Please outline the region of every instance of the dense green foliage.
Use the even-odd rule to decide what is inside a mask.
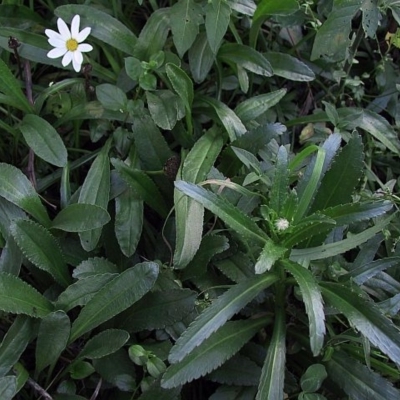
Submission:
[[[257,400],[400,399],[400,336],[398,312],[400,308],[398,182],[400,146],[397,129],[400,125],[399,90],[400,5],[397,0],[189,0],[88,1],[72,5],[60,0],[29,1],[5,0],[0,3],[0,311],[0,399],[96,400],[165,399]],[[56,29],[58,17],[68,24],[79,14],[81,27],[91,29],[81,71],[47,55],[50,49],[44,30]]]

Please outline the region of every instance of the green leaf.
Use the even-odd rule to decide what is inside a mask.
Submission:
[[[177,268],[183,268],[190,262],[200,246],[202,235],[204,209],[202,205],[175,189],[174,195],[175,209],[176,233],[176,242],[174,256],[174,266]],[[223,146],[223,139],[220,131],[214,128],[206,132],[195,144],[185,159],[182,167],[181,174],[182,178],[190,182],[197,183],[205,179],[211,169]]]
[[[265,243],[265,244],[261,253],[255,265],[255,274],[261,274],[265,272],[270,270],[277,260],[284,256],[287,251],[287,249],[276,244],[270,240]]]
[[[208,42],[211,49],[214,54],[217,53],[228,27],[230,19],[231,9],[229,5],[225,1],[217,0],[212,0],[208,4],[206,9],[205,22],[205,26]]]
[[[227,225],[241,236],[247,240],[252,240],[256,243],[263,245],[268,240],[268,236],[264,233],[252,219],[243,213],[236,207],[230,203],[224,198],[212,192],[201,187],[188,182],[180,181],[175,181],[175,187],[204,206],[224,221]]]
[[[273,332],[271,340],[268,347],[267,354],[262,370],[256,400],[262,400],[266,399],[271,400],[282,400],[284,397],[283,387],[284,389],[285,367],[286,345],[286,316],[284,308],[278,305],[276,308],[275,320],[273,324]]]
[[[338,384],[352,399],[357,400],[373,399],[380,400],[395,399],[400,398],[400,392],[385,378],[350,357],[344,352],[339,350],[335,350],[332,357],[325,365],[330,378]]]
[[[328,16],[328,18],[317,31],[311,55],[311,61],[315,60],[322,56],[327,57],[332,61],[341,61],[345,59],[350,42],[351,21],[355,14],[359,9],[361,4],[361,0],[350,0],[346,1],[336,1],[332,11]]]
[[[34,329],[33,319],[25,316],[17,316],[5,335],[2,339],[0,346],[0,377],[4,377],[17,362],[33,337]]]
[[[56,130],[45,120],[38,116],[31,114],[26,114],[23,120],[19,127],[28,145],[34,152],[38,156],[50,164],[60,167],[66,166],[67,162],[67,150],[62,140]]]
[[[270,52],[264,53],[264,56],[270,63],[275,75],[279,76],[292,81],[305,82],[313,81],[315,79],[315,75],[313,71],[304,63],[298,59],[288,54],[269,51]]]
[[[127,111],[127,102],[128,102],[126,94],[118,87],[110,84],[104,83],[96,86],[96,96],[99,101],[105,109],[122,112]]]
[[[78,355],[76,359],[81,359],[85,358],[92,359],[98,359],[114,353],[127,343],[126,342],[129,340],[130,335],[126,331],[118,329],[108,329],[101,332],[89,340],[87,342],[82,350]]]
[[[240,350],[243,345],[263,327],[272,320],[269,318],[260,318],[253,320],[231,321],[227,323],[203,342],[181,361],[169,367],[163,376],[162,381],[162,387],[167,388],[171,388],[182,385],[205,375],[218,367]]]
[[[224,259],[215,261],[216,267],[226,276],[231,280],[238,283],[246,280],[254,275],[254,264],[247,255],[239,251],[229,258]]]
[[[343,313],[353,327],[364,335],[372,344],[380,349],[385,354],[396,363],[400,364],[400,339],[399,330],[391,321],[381,313],[378,307],[371,301],[367,300],[364,292],[357,288],[353,288],[347,285],[333,283],[321,282],[320,285],[323,296],[328,304],[335,308],[340,312]]]
[[[14,204],[33,216],[35,218],[41,223],[46,226],[50,226],[50,221],[45,208],[42,204],[39,197],[31,183],[25,175],[20,170],[13,166],[5,163],[0,163],[0,195],[10,202]]]
[[[77,279],[82,279],[91,276],[99,274],[111,273],[111,274],[120,272],[116,265],[104,258],[94,257],[87,260],[83,261],[74,269],[73,273],[73,277]]]
[[[191,109],[192,101],[193,103],[194,94],[193,83],[189,77],[181,68],[176,65],[171,63],[166,63],[166,70],[167,76],[173,88],[177,94],[183,102],[187,111]]]
[[[21,279],[13,275],[5,273],[0,273],[0,310],[11,313],[18,314],[23,314],[38,318],[46,317],[53,310],[53,305],[42,295],[35,289]]]
[[[0,92],[4,93],[5,95],[10,97],[13,101],[17,108],[27,113],[32,113],[32,107],[28,101],[26,97],[22,91],[18,80],[14,76],[9,69],[3,60],[0,59]]]
[[[110,163],[108,154],[110,142],[107,142],[92,164],[88,172],[81,189],[78,202],[79,203],[96,205],[106,210],[108,205],[110,189]],[[83,248],[87,251],[91,251],[96,247],[101,235],[101,228],[79,233],[80,241]]]
[[[118,159],[114,158],[111,161],[113,165],[123,179],[139,198],[143,200],[163,218],[165,218],[168,214],[169,210],[164,198],[159,191],[153,180],[146,175],[146,173],[138,169],[134,169]]]
[[[302,249],[295,249],[291,251],[290,258],[293,261],[298,261],[302,259],[313,260],[322,259],[335,256],[335,255],[342,254],[354,248],[367,241],[385,228],[390,221],[392,217],[390,216],[380,221],[374,226],[365,230],[359,234],[354,234],[343,240],[315,247]]]
[[[59,229],[68,232],[81,232],[102,227],[110,221],[110,217],[108,213],[104,208],[91,204],[75,203],[68,206],[61,210],[54,219],[51,226],[52,229]]]
[[[229,137],[232,142],[243,135],[248,131],[238,116],[224,103],[215,99],[201,95],[197,95],[196,100],[195,107],[198,108],[206,108],[206,109],[211,107],[211,111],[216,113],[217,118],[222,124],[228,133]]]
[[[168,130],[172,130],[176,124],[176,122],[185,116],[185,111],[182,103],[180,97],[168,90],[160,90],[153,92],[147,91],[146,96],[148,107],[152,118],[156,125],[162,129]]]
[[[131,188],[127,188],[124,192],[115,198],[115,234],[122,253],[127,257],[129,257],[133,255],[135,251],[141,235],[143,226],[143,201],[138,199]]]
[[[380,18],[381,18],[379,9],[377,3],[373,0],[363,0],[361,7],[362,13],[362,25],[366,35],[374,40],[379,23]]]
[[[61,354],[65,349],[67,345],[70,333],[70,327],[71,327],[69,318],[65,312],[61,311],[56,311],[49,314],[42,319],[40,323],[39,328],[35,351],[36,367],[36,373],[38,374],[46,367],[56,362]]]
[[[308,367],[306,371],[302,376],[300,382],[301,387],[303,391],[308,392],[315,392],[320,389],[322,383],[327,377],[327,373],[324,364],[313,364]]]
[[[13,400],[17,392],[17,380],[15,376],[7,376],[0,378],[0,398],[3,400]]]
[[[325,317],[321,293],[317,283],[313,275],[310,271],[298,264],[291,262],[288,260],[283,260],[282,263],[287,270],[292,274],[299,286],[300,290],[309,320],[310,342],[310,346],[314,356],[317,356],[320,352],[324,344],[325,326]]]
[[[58,242],[54,236],[44,227],[30,220],[21,219],[14,222],[10,229],[13,236],[16,242],[26,258],[30,261],[37,267],[49,273],[57,283],[66,288],[71,282],[71,278]]]
[[[299,6],[297,0],[287,0],[283,1],[277,0],[262,0],[258,5],[256,10],[254,14],[254,21],[260,17],[267,15],[288,15],[292,14],[298,10]]]
[[[152,119],[148,115],[143,115],[134,119],[132,130],[135,144],[138,155],[144,168],[156,171],[162,169],[166,161],[173,155],[164,137]]]
[[[69,372],[72,379],[77,380],[82,380],[88,377],[93,374],[95,370],[91,363],[84,361],[80,360],[75,363],[72,364]]]
[[[94,295],[92,299],[88,302],[72,325],[70,342],[74,341],[85,333],[95,328],[126,309],[138,300],[152,288],[158,275],[158,265],[150,262],[143,262],[128,269],[115,278]]]
[[[250,122],[266,112],[269,109],[278,103],[285,95],[287,91],[286,89],[280,89],[275,91],[268,93],[252,97],[239,103],[235,110],[236,115],[240,118],[243,123]]]
[[[400,257],[396,256],[391,257],[387,257],[382,259],[375,260],[371,262],[363,264],[353,269],[347,274],[340,278],[344,279],[351,277],[357,285],[361,285],[381,271],[382,271],[395,266],[400,263]]]
[[[229,43],[222,45],[218,53],[218,58],[222,61],[235,64],[249,71],[262,76],[267,77],[271,76],[273,72],[272,68],[268,60],[260,53],[254,49],[248,46],[243,45],[234,43]]]
[[[170,11],[171,15],[170,23],[174,44],[181,59],[184,54],[192,45],[199,31],[199,25],[203,22],[202,11],[201,7],[192,0],[180,0],[172,6]]]
[[[351,196],[363,172],[363,147],[361,137],[357,135],[352,137],[347,144],[335,158],[331,168],[325,175],[322,181],[310,211],[321,210],[330,207],[351,202]]]
[[[91,35],[105,43],[109,44],[113,48],[115,48],[132,55],[137,39],[130,29],[129,29],[118,20],[110,15],[96,8],[84,5],[71,5],[58,6],[54,11],[55,15],[62,18],[67,22],[71,21],[74,15],[79,15],[81,19],[81,28],[86,27],[91,27]]]
[[[254,277],[235,285],[228,290],[216,300],[192,322],[186,331],[180,336],[171,350],[169,356],[170,363],[176,363],[180,361],[195,348],[198,346],[229,319],[240,310],[264,289],[273,284],[280,278],[273,274],[266,274]]]
[[[115,273],[105,273],[100,271],[96,274],[81,278],[76,282],[67,287],[65,291],[60,294],[55,304],[57,309],[67,312],[77,306],[82,306],[86,305],[88,301],[92,299],[94,295],[113,279],[118,275]]]
[[[190,71],[194,81],[197,83],[203,82],[207,77],[214,63],[214,55],[209,45],[207,37],[205,33],[201,32],[197,37],[195,41],[191,47],[190,47],[188,55]]]
[[[167,326],[170,326],[186,317],[195,308],[196,293],[188,289],[172,289],[161,292],[152,292],[147,294],[140,300],[122,314],[120,327],[130,332],[137,332],[145,330],[163,329]]]
[[[288,152],[284,146],[280,146],[277,156],[274,177],[272,186],[270,194],[270,200],[269,207],[276,212],[279,217],[279,215],[284,203],[285,203],[289,193],[289,182],[288,159]]]

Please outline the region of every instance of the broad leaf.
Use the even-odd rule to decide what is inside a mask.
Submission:
[[[117,266],[106,259],[98,257],[95,257],[81,262],[74,270],[72,274],[74,278],[81,279],[91,276],[99,274],[112,273],[119,273],[120,271]]]
[[[13,400],[15,395],[17,392],[17,380],[15,376],[6,376],[1,378],[0,379],[0,398],[3,400]]]
[[[267,15],[286,15],[291,14],[298,10],[299,6],[297,0],[287,0],[283,1],[277,0],[264,0],[260,1],[254,14],[254,19]]]
[[[17,316],[13,323],[3,338],[0,347],[0,377],[4,377],[17,362],[33,337],[34,333],[34,328],[33,319],[25,316]]]
[[[67,345],[70,333],[70,320],[66,313],[62,311],[56,311],[49,314],[42,319],[39,328],[35,351],[36,367],[36,373],[40,373],[46,367],[56,362],[61,354],[65,349]]]
[[[199,26],[203,21],[202,14],[202,10],[199,4],[198,4],[193,0],[180,0],[172,6],[170,11],[172,16],[170,22],[173,39],[175,46],[180,57],[182,58],[184,54],[192,45],[199,31]]]
[[[213,53],[216,54],[221,44],[223,38],[227,30],[230,19],[231,9],[227,2],[219,0],[212,0],[207,6],[205,20],[205,26],[208,42]]]
[[[263,290],[277,281],[278,277],[273,274],[267,274],[254,277],[234,286],[228,290],[216,300],[201,314],[196,319],[179,338],[170,352],[168,360],[172,363],[176,363],[180,361],[195,348],[199,345],[236,313],[239,311],[259,293]]]
[[[90,204],[76,203],[67,206],[59,212],[52,222],[51,228],[58,229],[68,232],[82,232],[102,227],[110,221],[110,217],[107,211],[102,207]]]
[[[67,150],[60,136],[52,125],[51,125],[45,120],[38,116],[31,114],[27,114],[23,120],[19,127],[25,140],[34,153],[45,161],[53,165],[60,167],[66,166],[67,160]]]
[[[179,386],[205,375],[218,367],[235,354],[258,331],[267,324],[271,322],[271,318],[260,318],[255,320],[232,321],[228,322],[216,332],[214,333],[182,360],[176,364],[172,364],[167,370],[163,376],[162,381],[162,387],[169,388]]]
[[[53,309],[53,304],[35,289],[21,279],[13,275],[5,273],[0,273],[0,310],[10,313],[19,314],[23,314],[38,318],[46,317]]]
[[[97,98],[105,109],[122,112],[127,111],[127,102],[128,102],[126,94],[117,86],[106,83],[96,86],[96,94]]]
[[[345,315],[353,327],[359,331],[384,353],[396,363],[400,365],[400,331],[389,319],[384,316],[373,302],[366,299],[364,293],[359,288],[352,288],[347,285],[327,283],[320,283],[323,296],[328,304],[332,306]]]
[[[339,350],[335,350],[332,357],[325,365],[330,378],[334,381],[354,400],[363,400],[368,399],[384,400],[400,398],[400,393],[389,381],[365,366],[350,357],[344,352]]]
[[[206,34],[202,31],[197,37],[195,41],[189,50],[188,54],[190,71],[194,81],[197,83],[203,82],[207,77],[214,63],[214,55],[209,45],[208,40]]]
[[[120,327],[130,332],[138,332],[144,330],[162,329],[172,325],[176,322],[180,321],[190,313],[194,309],[195,305],[196,293],[187,289],[172,289],[166,290],[161,293],[157,291],[146,294],[144,297],[123,313],[121,315],[121,322]]]
[[[107,284],[99,291],[93,297],[82,310],[72,326],[71,333],[70,342],[72,342],[85,333],[95,328],[129,307],[139,299],[152,288],[158,275],[158,265],[150,262],[144,262],[126,270]]]
[[[316,280],[311,272],[297,263],[290,262],[288,259],[281,262],[287,270],[292,274],[299,286],[308,317],[309,321],[310,343],[311,350],[316,357],[320,352],[324,343],[325,327],[325,317],[321,292],[316,281]]]
[[[81,359],[85,358],[92,359],[98,359],[114,353],[122,347],[128,341],[130,336],[126,331],[118,329],[108,329],[101,332],[89,340],[87,342],[81,352],[77,355],[76,359]]]
[[[46,226],[50,226],[50,220],[44,207],[41,202],[39,197],[31,183],[25,175],[20,170],[13,166],[5,163],[0,163],[0,195],[10,202],[14,204],[33,216],[35,218],[41,223]]]
[[[265,234],[251,218],[244,214],[236,207],[220,196],[199,186],[183,181],[175,181],[175,187],[204,206],[220,218],[231,228],[246,240],[252,240],[259,244],[264,245],[268,238]]]
[[[35,266],[47,272],[63,287],[67,287],[71,282],[70,274],[59,245],[55,237],[44,227],[30,220],[21,219],[14,222],[10,229],[15,240],[25,257],[29,259]]]

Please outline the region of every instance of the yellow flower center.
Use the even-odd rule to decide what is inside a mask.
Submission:
[[[67,40],[66,45],[67,49],[72,52],[77,50],[78,46],[78,43],[76,39],[70,38],[72,39]]]

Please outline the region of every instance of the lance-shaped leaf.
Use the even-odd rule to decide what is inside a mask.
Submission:
[[[344,352],[339,350],[335,350],[330,360],[325,365],[330,378],[338,384],[346,393],[351,398],[355,400],[373,399],[380,400],[396,399],[400,398],[400,393],[389,381],[365,366],[350,357]]]
[[[4,61],[0,59],[0,91],[11,98],[16,106],[21,110],[27,112],[27,113],[32,112],[32,107],[28,101],[26,97],[22,91],[18,80],[14,76]]]
[[[41,322],[39,328],[35,351],[36,367],[36,373],[40,373],[46,367],[56,362],[61,354],[65,349],[67,345],[71,326],[69,318],[65,312],[61,311],[55,311],[44,317]]]
[[[195,349],[181,361],[169,367],[163,376],[162,381],[162,387],[169,388],[179,386],[198,378],[214,370],[239,351],[242,346],[259,330],[264,326],[271,322],[271,318],[260,318],[253,320],[231,321],[227,323]]]
[[[310,343],[311,350],[316,357],[320,352],[324,343],[325,327],[325,317],[322,298],[320,289],[312,273],[307,269],[296,263],[291,262],[288,260],[283,260],[282,263],[287,270],[292,274],[299,286],[308,317],[309,321]]]
[[[190,71],[194,81],[197,83],[203,82],[207,77],[214,63],[214,55],[209,45],[207,37],[204,31],[197,36],[197,37],[194,43],[189,50],[188,54]]]
[[[400,365],[400,331],[388,318],[383,315],[379,309],[373,302],[366,299],[364,292],[357,288],[352,288],[346,285],[324,282],[320,284],[323,296],[328,304],[332,306],[345,315],[353,327],[362,333],[372,344],[376,346],[396,363]]]
[[[25,316],[17,316],[13,323],[3,338],[0,347],[0,377],[2,377],[8,373],[11,368],[15,365],[33,337],[34,331],[34,326],[33,319]]]
[[[187,113],[190,113],[191,107],[193,101],[194,95],[193,83],[189,77],[181,68],[176,65],[172,63],[166,63],[166,72],[169,79],[173,88],[182,101],[185,106]]]
[[[287,252],[287,248],[275,244],[272,240],[268,240],[264,246],[262,251],[255,265],[255,274],[261,274],[265,272],[270,270],[277,260],[279,260]]]
[[[289,182],[288,159],[288,152],[284,146],[280,146],[277,156],[276,163],[275,172],[272,186],[270,196],[270,202],[269,207],[276,212],[278,216],[280,216],[280,212],[289,194]]]
[[[83,184],[79,196],[79,203],[96,205],[106,210],[108,205],[110,189],[110,165],[108,153],[111,142],[108,141],[95,159],[90,168]],[[99,228],[79,233],[80,240],[83,248],[87,251],[93,250],[96,246],[100,238],[102,229]]]
[[[170,24],[174,43],[180,57],[182,57],[187,50],[191,47],[199,31],[199,24],[203,22],[202,14],[202,10],[199,4],[198,4],[192,0],[180,0],[171,7],[171,15]]]
[[[34,288],[19,278],[13,275],[5,273],[0,273],[0,310],[11,313],[28,315],[34,317],[41,318],[53,311],[53,306],[49,300],[48,300]]]
[[[220,218],[231,228],[246,240],[252,240],[259,244],[264,245],[269,238],[258,226],[252,219],[243,213],[236,207],[230,203],[224,198],[212,192],[201,187],[188,182],[180,181],[175,181],[175,187],[204,206]]]
[[[285,319],[286,315],[283,307],[278,305],[276,308],[276,312],[272,337],[268,347],[267,354],[262,370],[256,400],[262,400],[266,399],[271,400],[280,400],[284,398],[284,394],[283,390],[284,386],[285,370],[286,342],[286,323]]]
[[[46,226],[50,226],[50,221],[45,208],[41,202],[39,197],[31,183],[25,175],[17,168],[11,165],[3,163],[0,163],[0,195],[10,202],[14,204],[33,216],[35,218],[41,223]]]
[[[17,391],[17,378],[14,376],[7,376],[0,378],[0,398],[3,400],[10,400],[14,399],[14,397]]]
[[[230,19],[231,9],[227,2],[218,0],[213,0],[208,3],[206,10],[205,25],[208,42],[213,53],[216,54],[221,44],[223,38],[227,30],[229,23]]]
[[[126,270],[107,284],[88,302],[72,325],[70,342],[72,342],[85,333],[95,328],[126,309],[138,300],[152,288],[158,275],[159,268],[157,264],[150,262],[144,262]]]
[[[60,136],[53,126],[49,124],[45,119],[33,114],[28,114],[23,119],[19,127],[28,145],[38,157],[53,165],[60,167],[66,166],[67,162],[67,150]]]
[[[138,169],[134,169],[129,166],[119,159],[113,158],[111,161],[113,165],[124,180],[140,199],[142,199],[162,217],[165,218],[168,214],[169,211],[164,199],[153,180],[146,175],[146,173]]]
[[[201,242],[203,227],[203,219],[204,211],[203,206],[191,198],[186,196],[175,188],[174,194],[176,229],[176,243],[174,255],[174,266],[177,268],[184,268],[192,259],[199,248]],[[182,179],[190,182],[197,183],[205,179],[212,167],[221,150],[223,143],[221,132],[217,129],[210,129],[197,141],[187,156],[182,166],[181,175]]]
[[[101,332],[89,340],[81,351],[76,358],[77,359],[87,358],[90,359],[96,359],[101,358],[116,352],[118,350],[129,340],[130,335],[126,331],[119,329],[108,329]]]
[[[55,280],[58,283],[64,287],[68,286],[72,280],[58,242],[54,236],[44,227],[30,220],[21,219],[14,222],[10,229],[13,236],[17,244],[25,256],[30,261],[37,267],[49,273]]]
[[[259,293],[266,288],[276,282],[279,278],[273,274],[266,274],[251,278],[232,287],[222,295],[209,307],[201,314],[196,319],[179,338],[170,352],[169,359],[170,363],[176,363],[183,359],[185,356],[198,346],[230,318],[239,311]]]
[[[107,211],[102,207],[90,204],[76,203],[67,206],[59,212],[52,222],[51,228],[58,229],[68,232],[82,232],[102,227],[110,221],[110,217]]]

